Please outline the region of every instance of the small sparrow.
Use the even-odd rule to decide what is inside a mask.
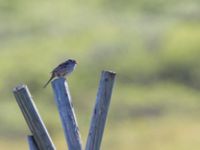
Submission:
[[[62,63],[55,68],[53,70],[51,73],[51,77],[44,86],[44,88],[48,85],[51,80],[56,77],[64,77],[70,74],[75,68],[77,64],[76,60],[70,59],[68,59],[68,60]]]

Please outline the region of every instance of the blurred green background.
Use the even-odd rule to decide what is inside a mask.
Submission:
[[[94,1],[62,0],[53,1],[47,0],[36,0],[32,1],[20,0],[0,0],[0,103],[0,150],[28,150],[26,135],[30,133],[12,94],[12,88],[21,83],[27,84],[37,105],[40,113],[56,145],[57,149],[64,150],[66,146],[57,110],[54,102],[53,95],[50,85],[45,89],[41,88],[50,76],[50,71],[61,62],[71,57],[78,61],[78,67],[70,77],[68,81],[84,145],[87,137],[91,114],[94,103],[101,70],[112,70],[117,72],[117,78],[113,94],[101,150],[120,150],[124,149],[131,150],[200,150],[200,144],[200,20],[200,0],[194,0],[142,0],[138,1],[134,0],[98,0]]]

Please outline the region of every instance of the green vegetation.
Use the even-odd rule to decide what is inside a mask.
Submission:
[[[21,83],[27,84],[50,133],[59,149],[65,149],[65,143],[58,114],[54,105],[53,94],[50,86],[43,90],[42,86],[49,79],[49,72],[59,63],[68,58],[75,58],[79,64],[76,70],[69,78],[69,85],[82,136],[85,144],[90,121],[90,116],[94,102],[101,70],[112,70],[117,72],[117,80],[114,90],[109,115],[102,146],[103,150],[113,149],[118,150],[124,149],[153,150],[184,150],[191,149],[196,150],[200,148],[200,122],[199,118],[200,112],[200,58],[200,10],[198,0],[187,1],[173,0],[166,1],[158,0],[125,1],[119,0],[76,1],[68,0],[49,1],[41,0],[30,1],[20,0],[0,0],[0,7],[0,95],[1,99],[0,112],[0,149],[11,150],[16,149],[16,145],[21,150],[28,149],[25,137],[29,132],[26,124],[12,94],[12,88]]]

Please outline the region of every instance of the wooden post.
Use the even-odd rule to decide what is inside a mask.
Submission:
[[[33,136],[32,135],[28,135],[30,136],[27,136],[27,138],[29,145],[29,150],[39,150],[37,146]]]
[[[86,149],[87,150],[99,150],[100,148],[101,141],[103,136],[103,133],[106,121],[107,114],[109,107],[112,91],[115,78],[115,73],[107,71],[102,71],[101,78],[99,85],[98,93],[97,94],[95,106],[93,111],[93,115],[91,121],[90,128],[87,140]]]
[[[81,150],[82,148],[81,139],[78,126],[77,123],[75,113],[73,107],[71,98],[69,90],[68,85],[65,79],[61,77],[61,78],[56,79],[53,81],[52,82],[52,86],[54,93],[55,99],[59,112],[62,123],[64,129],[66,140],[68,144],[68,149],[71,150]]]
[[[13,91],[14,95],[20,108],[25,119],[34,137],[34,139],[39,149],[40,150],[54,150],[56,149],[53,143],[41,118],[36,107],[29,91],[26,85],[20,85],[13,89]]]

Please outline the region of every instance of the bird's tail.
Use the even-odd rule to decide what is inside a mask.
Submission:
[[[47,88],[46,87],[49,83],[55,76],[53,74],[51,77],[43,87],[43,88]]]

